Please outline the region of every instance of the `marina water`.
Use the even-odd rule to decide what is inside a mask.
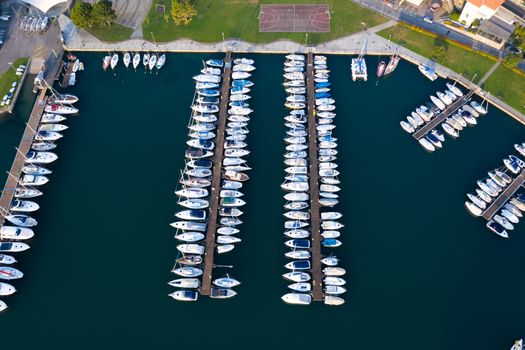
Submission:
[[[232,276],[243,282],[233,300],[200,299],[195,303],[178,303],[166,295],[174,289],[165,284],[175,276],[169,272],[177,255],[174,231],[169,226],[177,209],[174,191],[183,162],[188,121],[194,89],[192,78],[202,67],[202,60],[221,55],[171,54],[159,74],[118,67],[116,73],[100,69],[102,54],[79,54],[87,69],[78,75],[78,85],[68,90],[79,97],[80,115],[67,118],[68,129],[59,144],[50,183],[43,188],[45,195],[37,200],[41,207],[35,216],[39,223],[29,251],[16,255],[25,278],[13,283],[19,292],[5,299],[10,308],[0,316],[4,349],[87,349],[100,348],[151,349],[213,346],[217,348],[318,347],[329,345],[347,349],[364,349],[372,346],[393,349],[508,349],[514,339],[525,336],[525,279],[523,259],[525,227],[519,224],[509,240],[503,240],[484,228],[484,221],[470,216],[463,206],[465,195],[487,171],[502,164],[502,158],[513,153],[513,143],[525,141],[522,126],[493,107],[475,128],[467,128],[456,141],[447,138],[443,150],[430,154],[399,127],[399,121],[446,83],[441,79],[433,83],[425,79],[414,66],[402,61],[392,76],[376,85],[374,76],[365,83],[351,82],[348,56],[329,56],[333,94],[337,102],[337,130],[342,201],[339,206],[344,215],[343,246],[335,252],[348,272],[346,304],[335,309],[318,303],[305,307],[287,305],[280,301],[288,283],[283,280],[284,248],[281,181],[283,176],[285,93],[281,85],[284,55],[254,55],[256,67],[251,103],[254,112],[250,124],[248,163],[254,168],[244,189],[248,204],[243,208],[242,242],[228,257],[218,257],[216,264],[233,264]],[[0,120],[0,181],[5,180],[34,98],[27,86],[17,113]],[[378,58],[368,56],[369,71],[374,72]]]

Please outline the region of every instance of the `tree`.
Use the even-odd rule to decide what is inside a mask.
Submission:
[[[436,61],[442,62],[445,60],[446,56],[446,51],[445,47],[441,46],[436,46],[433,48],[432,59]]]
[[[502,64],[507,68],[512,68],[516,67],[523,58],[523,54],[522,52],[518,52],[512,51],[514,52],[509,52],[509,54],[503,59]]]
[[[84,28],[93,26],[92,6],[91,4],[83,2],[77,2],[71,11],[71,19],[74,24],[79,27]]]
[[[107,0],[100,0],[94,4],[92,11],[93,19],[94,23],[101,25],[110,25],[116,18],[115,12],[112,8],[112,3]]]
[[[172,4],[171,13],[173,21],[177,25],[183,24],[185,25],[189,24],[194,16],[198,14],[194,6],[187,0],[172,0]]]

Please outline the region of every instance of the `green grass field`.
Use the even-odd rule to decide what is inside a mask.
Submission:
[[[113,23],[109,26],[94,26],[88,29],[89,32],[101,40],[107,42],[118,42],[123,41],[129,39],[133,31],[133,29],[126,27],[116,23]]]
[[[484,75],[496,61],[496,57],[494,59],[482,56],[476,52],[457,46],[450,42],[445,42],[446,52],[446,57],[444,61],[439,63],[471,79],[477,73],[477,80],[481,79]],[[400,25],[379,32],[378,35],[388,39],[390,37],[392,41],[401,45],[423,56],[430,58],[436,43],[436,39],[423,33],[411,29]]]
[[[12,67],[14,67],[14,69],[10,67],[4,72],[0,76],[0,99],[9,92],[12,87],[12,83],[16,81],[16,82],[20,82],[21,76],[16,75],[15,70],[21,64],[27,65],[28,58],[20,58],[12,63]]]
[[[258,19],[260,4],[287,3],[326,3],[330,4],[331,20],[331,33],[308,33],[308,44],[314,44],[330,40],[357,32],[361,30],[361,23],[364,22],[370,27],[386,22],[385,18],[348,0],[232,0],[196,0],[197,14],[189,25],[176,26],[171,19],[170,10],[171,0],[154,0],[151,9],[142,26],[144,38],[151,41],[165,42],[181,38],[189,38],[197,41],[210,43],[222,41],[222,32],[225,38],[235,38],[254,43],[266,43],[281,39],[287,39],[301,43],[305,43],[305,33],[258,33],[259,23]],[[156,12],[157,3],[163,3],[167,6],[165,16]]]
[[[520,112],[525,113],[525,77],[518,74],[500,65],[484,84],[483,88]]]

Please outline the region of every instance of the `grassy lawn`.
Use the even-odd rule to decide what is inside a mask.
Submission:
[[[4,72],[0,76],[0,99],[2,99],[4,95],[6,95],[12,87],[12,83],[16,81],[17,82],[21,81],[21,76],[15,75],[15,69],[21,64],[27,65],[28,58],[20,58],[12,63],[14,69],[10,67]]]
[[[88,29],[89,32],[101,40],[107,42],[116,42],[123,41],[129,39],[133,31],[133,29],[126,27],[116,23],[113,23],[109,26],[94,26]]]
[[[525,77],[518,74],[500,65],[484,84],[483,88],[488,91],[493,95],[499,98],[520,112],[525,113]]]
[[[347,35],[361,30],[361,23],[365,22],[371,27],[387,21],[387,19],[348,0],[211,0],[195,0],[198,15],[194,17],[189,25],[176,26],[172,21],[170,13],[171,0],[154,0],[151,9],[142,26],[144,38],[151,41],[164,42],[180,38],[188,38],[202,42],[217,42],[222,40],[222,32],[226,38],[236,38],[255,43],[264,43],[282,39],[288,39],[301,43],[305,43],[305,33],[259,33],[258,29],[259,23],[258,19],[260,4],[287,3],[326,3],[330,4],[331,20],[331,33],[312,33],[308,35],[308,44],[315,44]],[[166,15],[157,14],[155,4],[166,4]]]
[[[478,73],[476,80],[481,79],[484,75],[496,61],[496,58],[488,57],[483,56],[474,51],[458,46],[451,42],[446,41],[444,45],[446,49],[446,57],[444,61],[439,63],[459,73],[463,73],[464,77],[471,78]],[[392,41],[401,45],[423,56],[431,58],[436,41],[436,38],[426,34],[406,27],[402,25],[398,25],[380,32],[377,34],[388,39],[390,35]]]

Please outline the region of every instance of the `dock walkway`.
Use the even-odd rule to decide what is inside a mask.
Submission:
[[[215,241],[217,227],[219,200],[219,195],[221,187],[222,164],[224,149],[225,134],[230,86],[231,74],[231,52],[227,51],[224,63],[224,68],[222,81],[219,116],[217,132],[215,140],[215,154],[213,160],[213,171],[210,198],[210,211],[207,226],[207,230],[205,244],[206,246],[204,258],[204,268],[202,280],[202,285],[200,291],[202,295],[210,295],[212,280],[212,272],[214,264],[215,245]]]
[[[312,293],[314,301],[322,301],[323,291],[322,293],[321,254],[320,217],[318,162],[316,118],[314,73],[313,60],[313,54],[310,50],[307,57],[307,94],[309,142],[309,160],[310,164],[309,168],[310,194],[311,233],[312,247],[311,245],[312,266],[311,270],[312,276]]]
[[[69,86],[69,82],[71,78],[71,73],[72,75],[73,71],[74,62],[69,62],[67,63],[66,64],[66,71],[64,72],[63,77],[60,83],[60,86],[64,88]]]
[[[489,220],[493,217],[495,213],[497,213],[514,194],[525,182],[525,170],[523,170],[513,181],[510,185],[506,187],[503,191],[488,207],[481,215],[484,219]]]
[[[0,227],[3,226],[5,219],[5,214],[9,211],[20,176],[22,172],[21,170],[25,163],[25,156],[29,151],[33,142],[34,134],[37,129],[46,104],[47,99],[46,95],[47,89],[43,88],[40,92],[26,125],[24,132],[13,162],[3,190],[0,199]]]
[[[420,129],[413,133],[412,136],[417,140],[418,140],[424,137],[432,130],[442,123],[448,117],[455,112],[471,98],[475,94],[475,89],[472,89],[465,95],[457,100],[442,112],[420,128]]]

